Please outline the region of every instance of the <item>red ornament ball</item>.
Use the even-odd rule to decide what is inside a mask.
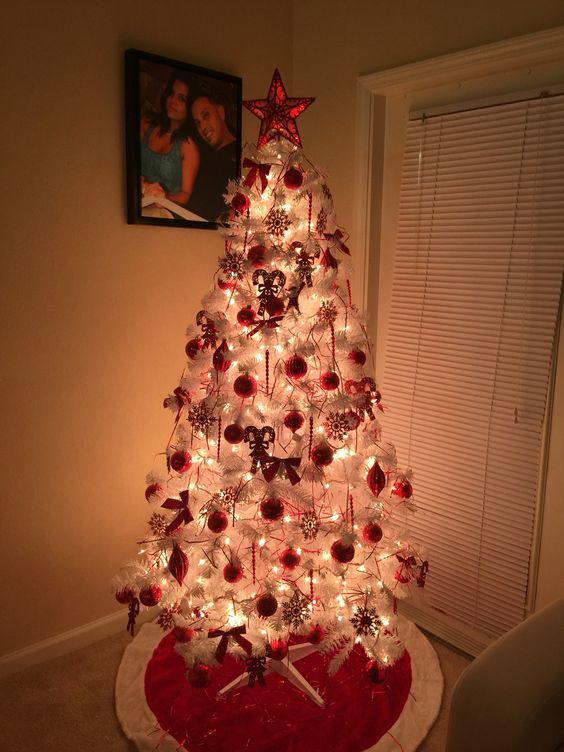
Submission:
[[[259,245],[253,245],[249,250],[247,254],[247,258],[254,268],[261,268],[264,264],[264,260],[266,252],[266,247]]]
[[[360,366],[364,366],[367,359],[366,355],[363,351],[358,349],[354,349],[348,353],[348,359],[354,364]]]
[[[115,597],[118,603],[124,605],[130,602],[135,596],[135,591],[130,587],[125,587],[115,593]]]
[[[386,677],[386,668],[378,663],[376,660],[369,660],[366,665],[365,670],[366,675],[369,680],[374,683],[377,684],[383,683]]]
[[[233,584],[241,580],[243,576],[243,567],[239,564],[234,564],[228,563],[223,570],[223,576],[226,581]]]
[[[191,467],[192,461],[191,455],[185,451],[176,450],[170,457],[170,466],[175,472],[182,473],[187,471]]]
[[[248,305],[237,313],[237,319],[238,323],[242,326],[250,326],[255,323],[257,320],[255,311]]]
[[[222,532],[227,528],[228,524],[228,519],[227,515],[224,511],[220,510],[213,510],[208,516],[207,521],[207,525],[210,530],[214,533],[218,534]]]
[[[392,486],[391,493],[394,497],[404,500],[410,499],[413,493],[413,489],[412,485],[408,479],[404,476],[399,476],[395,481]]]
[[[188,681],[192,687],[200,689],[206,687],[210,679],[210,666],[203,664],[196,664],[186,674]]]
[[[288,643],[284,640],[280,639],[278,640],[274,640],[269,643],[268,649],[267,653],[269,657],[275,660],[283,660],[287,656],[288,652]]]
[[[289,548],[281,553],[279,560],[282,565],[285,569],[293,570],[297,567],[300,562],[301,558],[295,549]]]
[[[325,637],[327,633],[326,629],[321,626],[317,624],[312,626],[307,636],[307,640],[312,644],[316,645],[320,643]]]
[[[336,389],[339,385],[340,381],[338,374],[336,372],[328,371],[321,374],[320,379],[320,384],[322,388],[327,391],[332,391]]]
[[[277,611],[278,607],[278,603],[276,599],[273,595],[267,593],[262,595],[257,599],[256,604],[257,613],[262,617],[270,617]]]
[[[284,175],[283,180],[284,184],[288,189],[295,190],[301,187],[303,180],[303,173],[298,168],[292,167],[287,170]]]
[[[233,384],[233,388],[236,394],[243,399],[253,397],[257,391],[257,383],[256,379],[248,374],[242,374],[236,378]]]
[[[190,642],[193,638],[196,633],[194,629],[187,627],[175,626],[172,631],[175,638],[177,642],[184,643]]]
[[[244,213],[248,209],[250,205],[250,200],[245,194],[238,192],[233,197],[231,201],[231,205],[234,210],[240,213]]]
[[[225,428],[224,433],[224,437],[226,441],[230,444],[238,444],[242,442],[244,437],[244,429],[238,424],[230,424]]]
[[[265,520],[274,521],[281,519],[284,513],[284,504],[282,498],[267,498],[260,502],[260,509],[261,515]]]
[[[212,363],[215,370],[222,373],[227,371],[231,365],[231,361],[227,357],[229,350],[226,340],[223,340],[221,344],[215,351],[212,359]]]
[[[284,362],[284,369],[287,376],[295,380],[300,380],[306,375],[308,368],[307,363],[303,357],[298,355],[293,355]]]
[[[145,492],[145,497],[148,502],[151,497],[160,493],[163,489],[161,485],[157,483],[151,483],[146,487]]]
[[[148,607],[155,606],[160,600],[162,596],[162,591],[160,587],[156,584],[152,584],[148,586],[141,589],[139,595],[139,599],[142,604]]]
[[[304,425],[305,419],[304,415],[298,411],[289,411],[285,416],[283,421],[286,428],[290,429],[292,432],[296,432],[298,430]]]
[[[219,278],[217,283],[219,288],[222,290],[234,290],[236,286],[236,280],[232,279],[230,280],[226,280],[222,278]]]
[[[373,494],[377,497],[385,487],[386,483],[386,477],[378,462],[375,462],[367,474],[367,483]]]
[[[352,411],[348,411],[346,414],[346,418],[350,429],[353,430],[357,429],[361,422],[360,418],[358,414]]]
[[[281,298],[273,297],[266,302],[265,308],[269,315],[269,316],[273,317],[282,315],[284,312],[285,303]]]
[[[324,467],[330,465],[332,462],[334,453],[332,448],[326,443],[322,443],[313,447],[311,453],[311,459],[314,464],[319,467]]]
[[[196,357],[198,353],[204,349],[204,344],[203,340],[196,338],[189,340],[185,348],[186,355],[192,360]]]
[[[355,553],[354,544],[345,542],[339,539],[332,544],[331,549],[331,555],[337,562],[345,564],[353,560]]]
[[[372,544],[376,544],[382,539],[383,535],[383,531],[379,524],[375,522],[369,522],[364,526],[363,531],[363,536],[366,542]]]

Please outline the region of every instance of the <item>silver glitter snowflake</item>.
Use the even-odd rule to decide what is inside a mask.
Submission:
[[[320,523],[319,519],[314,511],[306,511],[301,518],[300,525],[304,539],[308,541],[315,540],[318,532]]]
[[[323,208],[319,212],[317,217],[316,228],[316,233],[319,235],[323,234],[326,228],[327,224],[327,214]]]
[[[353,616],[350,620],[358,635],[360,636],[377,635],[382,625],[382,623],[375,608],[369,608],[365,606],[361,606],[356,608]]]
[[[165,517],[161,513],[154,512],[151,517],[149,521],[149,525],[151,530],[155,535],[160,536],[164,536],[166,531],[167,526],[167,522]]]
[[[175,603],[171,606],[162,608],[157,619],[157,622],[161,628],[165,631],[172,629],[175,625],[175,615],[183,613],[179,603]]]
[[[344,440],[350,430],[350,417],[345,413],[333,412],[329,412],[328,417],[324,424],[325,433],[326,433],[328,437],[340,441]]]
[[[219,259],[219,265],[221,270],[225,276],[231,279],[243,279],[244,273],[244,254],[240,253],[227,251],[224,257]]]
[[[237,489],[232,486],[220,490],[212,496],[212,501],[221,506],[228,512],[232,512],[235,503],[237,498]]]
[[[265,224],[269,232],[273,235],[282,237],[289,227],[291,223],[287,213],[284,209],[274,209],[270,211],[265,220]]]
[[[323,301],[317,313],[317,316],[320,321],[327,323],[332,323],[336,320],[338,313],[337,309],[335,305],[332,301]]]
[[[311,619],[311,613],[309,607],[309,600],[296,591],[290,600],[286,601],[282,606],[282,622],[296,629],[300,627],[305,622]]]
[[[217,419],[217,418],[213,416],[212,412],[205,402],[200,402],[200,403],[191,407],[188,414],[188,421],[192,424],[193,428],[197,433],[206,434]]]

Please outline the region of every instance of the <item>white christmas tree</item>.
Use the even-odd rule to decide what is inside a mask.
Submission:
[[[140,606],[159,606],[158,622],[164,630],[173,630],[192,686],[203,687],[226,653],[243,660],[240,678],[227,687],[263,681],[268,670],[280,672],[320,705],[324,702],[293,665],[312,649],[332,655],[328,670],[335,673],[357,643],[366,650],[368,677],[377,683],[403,651],[394,626],[396,597],[405,597],[424,583],[428,564],[407,539],[406,522],[413,507],[410,473],[398,469],[394,448],[381,437],[381,395],[370,372],[371,359],[365,324],[351,298],[349,256],[345,234],[338,226],[325,176],[303,156],[295,119],[313,100],[288,98],[276,71],[267,99],[244,103],[262,120],[258,146],[247,148],[240,181],[228,187],[229,220],[219,229],[226,245],[212,290],[202,299],[202,309],[187,331],[187,363],[178,387],[164,401],[174,414],[174,429],[166,450],[166,471],[149,474],[145,496],[154,509],[138,560],[123,569],[115,582],[116,599],[129,606],[131,632]]]

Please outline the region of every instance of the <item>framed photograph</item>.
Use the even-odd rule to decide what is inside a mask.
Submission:
[[[242,79],[237,77],[148,53],[130,49],[125,54],[126,88],[126,139],[127,223],[215,229],[226,215],[227,208],[223,199],[229,180],[238,178],[241,149],[241,109]]]

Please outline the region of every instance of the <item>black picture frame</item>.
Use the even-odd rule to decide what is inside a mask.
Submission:
[[[242,78],[134,49],[125,51],[126,182],[127,188],[127,223],[135,224],[214,229],[220,224],[227,209],[222,197],[229,179],[238,179],[241,154],[241,116]]]

